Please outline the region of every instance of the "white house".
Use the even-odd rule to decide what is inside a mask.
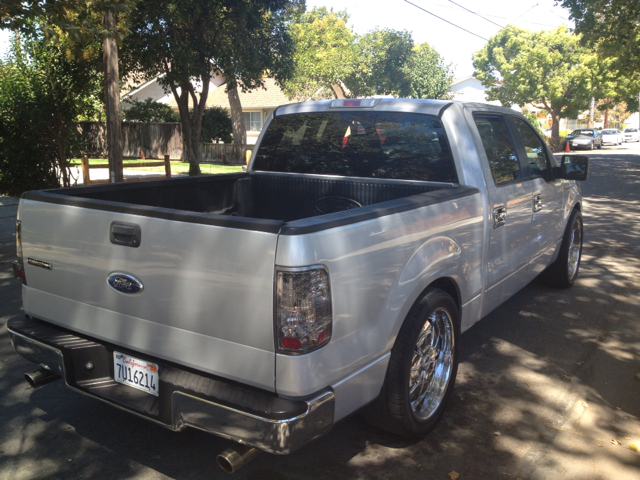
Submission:
[[[254,145],[268,115],[278,106],[293,102],[286,97],[283,91],[273,78],[264,78],[265,88],[259,88],[245,93],[240,90],[238,92],[243,112],[243,120],[247,133],[247,143]],[[166,93],[158,81],[159,76],[133,89],[122,97],[122,105],[124,109],[128,108],[127,99],[142,101],[150,98],[158,102],[166,104],[177,110],[177,104],[172,92]],[[206,107],[218,106],[229,110],[230,107],[226,90],[226,79],[222,76],[216,75],[211,78],[207,99]],[[196,85],[196,95],[202,91],[201,85]]]
[[[467,78],[460,79],[452,83],[449,90],[454,94],[454,100],[469,102],[487,103],[488,104],[500,106],[502,104],[498,101],[488,101],[486,98],[487,87],[482,84],[481,81],[474,77],[465,77]]]

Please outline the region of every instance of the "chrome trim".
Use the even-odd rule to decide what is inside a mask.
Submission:
[[[493,228],[495,229],[500,227],[506,224],[506,219],[507,211],[505,206],[501,205],[493,209]]]
[[[312,440],[330,431],[333,422],[335,399],[332,391],[326,391],[306,401],[308,411],[297,417],[280,420],[268,419],[204,400],[182,392],[173,392],[173,425],[179,429],[189,426],[213,433],[224,438],[256,447],[274,454],[288,454]]]
[[[65,379],[65,373],[63,356],[60,350],[42,343],[18,333],[8,329],[10,333],[11,342],[15,351],[24,358],[29,361],[39,365],[45,365],[48,369]]]
[[[543,202],[542,200],[541,193],[538,192],[534,194],[533,199],[533,211],[534,213],[539,211],[542,210],[543,206]]]
[[[199,429],[236,442],[256,447],[273,454],[289,454],[312,440],[330,431],[333,425],[335,398],[333,391],[327,390],[305,400],[307,407],[306,412],[296,417],[279,420],[269,419],[180,392],[172,392],[172,424],[169,425],[92,394],[69,385],[65,375],[63,354],[60,350],[45,344],[37,340],[8,329],[15,351],[24,358],[36,364],[43,364],[61,376],[70,389],[87,396],[102,401],[153,423],[175,431],[181,430],[188,426]]]

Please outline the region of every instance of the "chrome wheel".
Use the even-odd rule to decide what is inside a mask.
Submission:
[[[418,419],[423,420],[428,419],[433,414],[443,401],[451,378],[454,360],[454,330],[452,318],[449,312],[443,308],[438,308],[429,315],[420,332],[414,349],[409,380],[409,399],[413,412]]]
[[[573,222],[570,236],[570,240],[568,252],[567,273],[569,279],[573,279],[577,274],[581,254],[582,238],[582,230],[580,221],[577,217]]]

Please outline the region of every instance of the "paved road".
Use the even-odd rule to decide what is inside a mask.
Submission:
[[[640,454],[629,449],[630,444],[640,445],[640,349],[640,147],[627,143],[621,148],[609,147],[591,153],[591,179],[583,186],[586,199],[584,256],[579,280],[571,291],[554,290],[533,283],[462,336],[462,358],[457,385],[444,420],[431,435],[416,443],[376,431],[356,415],[336,426],[331,433],[285,458],[263,454],[235,475],[238,479],[446,479],[453,470],[463,479],[591,479],[640,480]],[[33,366],[12,353],[5,328],[0,326],[0,479],[203,479],[227,477],[215,464],[215,455],[229,446],[228,442],[195,430],[173,433],[71,391],[58,382],[34,390],[26,385],[21,376]],[[0,325],[20,309],[19,288],[10,277],[9,261],[14,256],[11,229],[16,207],[0,206]]]

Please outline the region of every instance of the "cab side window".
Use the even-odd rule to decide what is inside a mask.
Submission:
[[[549,171],[549,160],[547,156],[547,151],[542,141],[528,124],[520,118],[514,117],[513,120],[518,131],[522,139],[526,153],[531,176],[541,176],[548,179]]]
[[[504,183],[522,178],[522,174],[518,160],[515,147],[511,138],[507,127],[503,118],[499,115],[481,114],[474,114],[474,120],[479,132],[490,167],[493,178],[496,184]]]

